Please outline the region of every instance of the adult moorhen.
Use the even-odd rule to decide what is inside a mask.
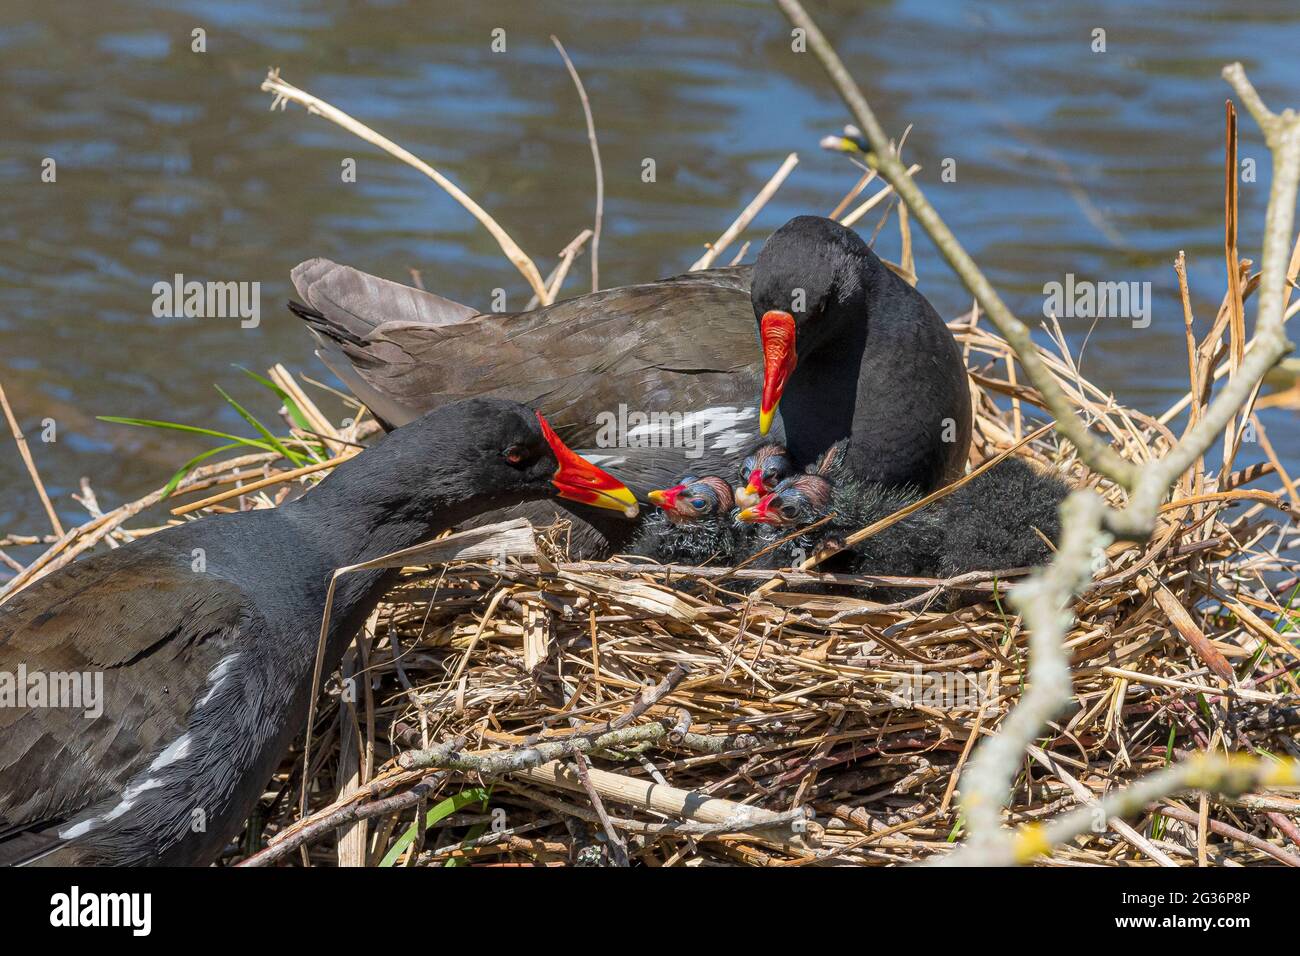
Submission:
[[[821,217],[799,216],[771,235],[753,266],[714,270],[586,295],[531,312],[490,314],[323,259],[308,260],[293,269],[293,283],[306,304],[289,303],[317,338],[319,356],[382,421],[395,425],[455,398],[488,393],[529,402],[551,417],[562,436],[582,453],[598,453],[635,489],[663,488],[682,473],[732,475],[759,430],[785,442],[796,464],[807,465],[839,439],[851,438],[851,462],[859,478],[927,490],[960,473],[966,459],[971,425],[968,384],[959,349],[943,321],[920,293],[890,271],[853,230]],[[644,414],[650,424],[627,430],[609,427],[624,410]],[[603,535],[592,551],[608,550],[624,543]],[[753,320],[758,320],[760,348],[754,348]]]
[[[0,707],[0,863],[201,865],[211,863],[240,828],[304,720],[309,701],[320,624],[332,571],[418,542],[473,515],[517,502],[554,496],[635,515],[635,502],[627,488],[565,447],[538,412],[501,399],[476,399],[444,406],[392,432],[379,445],[342,464],[303,498],[276,508],[218,516],[171,528],[69,566],[37,582],[0,607],[0,671],[11,675],[102,674],[102,717],[87,720],[81,707]],[[332,671],[355,630],[374,607],[393,571],[367,570],[342,576],[336,588],[323,666]]]

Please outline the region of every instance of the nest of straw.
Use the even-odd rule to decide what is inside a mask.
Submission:
[[[1025,569],[1000,569],[952,580],[874,579],[908,585],[910,597],[889,606],[835,593],[835,577],[808,570],[661,567],[641,560],[569,561],[563,525],[456,554],[468,559],[405,568],[323,693],[306,753],[301,742],[286,758],[226,863],[396,865],[888,865],[940,858],[963,836],[956,787],[976,741],[993,733],[1019,698],[1027,673],[1027,637],[1007,596]],[[1006,822],[1040,821],[1197,750],[1244,750],[1300,756],[1294,595],[1300,584],[1290,520],[1292,488],[1256,421],[1267,460],[1215,481],[1202,464],[1179,484],[1150,541],[1114,544],[1098,561],[1068,639],[1076,695],[1047,738],[1028,751]],[[1044,865],[1299,863],[1298,800],[1273,793],[1169,799],[1135,819],[1060,847]],[[975,414],[972,465],[1012,452],[1115,500],[1123,493],[1087,470],[1039,422],[1038,394],[1018,382],[1011,349],[973,313],[951,323],[971,367]],[[194,469],[168,501],[181,513],[273,506],[329,469],[282,470],[273,454],[253,454]],[[1131,461],[1161,456],[1174,439],[1166,422],[1119,405],[1081,376],[1056,329],[1040,353],[1084,415]],[[82,498],[93,518],[56,539],[7,586],[56,570],[93,546],[158,530],[134,525],[165,498],[162,490],[104,513],[87,487]],[[363,424],[338,433],[284,368],[270,373],[344,456],[369,433]],[[36,542],[11,534],[0,546]],[[1200,400],[1191,394],[1164,418]]]
[[[963,834],[955,798],[960,775],[977,740],[994,732],[1020,696],[1027,673],[1027,637],[1007,596],[1022,569],[998,569],[952,581],[907,580],[912,597],[888,606],[837,594],[820,572],[661,567],[640,560],[570,561],[562,526],[530,532],[526,548],[404,570],[323,692],[307,754],[301,744],[287,757],[227,862],[398,865],[830,865],[911,863],[941,857]],[[1250,749],[1295,755],[1299,659],[1289,602],[1300,580],[1286,497],[1258,488],[1281,465],[1274,461],[1237,471],[1219,486],[1201,469],[1181,482],[1155,535],[1142,544],[1118,543],[1099,559],[1068,640],[1076,696],[1049,736],[1029,751],[1009,807],[1008,823],[1042,820],[1193,751]],[[1108,827],[1057,850],[1045,865],[1300,862],[1293,844],[1300,801],[1273,794],[1164,800],[1123,830]],[[1036,393],[1018,383],[1008,344],[970,315],[951,324],[967,355],[975,399],[974,464],[1012,450],[1110,497],[1121,493],[1089,472],[1037,422]],[[1059,336],[1042,354],[1085,416],[1134,461],[1160,455],[1173,438],[1166,423],[1112,401],[1080,376]],[[268,507],[316,476],[277,471],[271,455],[251,455],[195,470],[176,495],[272,480],[237,499],[240,507]],[[161,499],[158,491],[71,530],[23,573],[46,574],[106,537],[150,532],[124,525]],[[758,576],[775,580],[755,594],[734,587]]]

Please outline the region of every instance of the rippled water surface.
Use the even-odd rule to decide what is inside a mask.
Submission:
[[[207,441],[98,423],[103,413],[161,418],[248,432],[212,387],[221,382],[269,417],[275,409],[233,366],[263,369],[275,361],[323,377],[299,323],[283,309],[291,266],[319,254],[401,280],[419,268],[428,287],[483,308],[497,286],[520,308],[527,288],[482,229],[429,181],[299,107],[272,114],[259,85],[268,66],[407,146],[473,194],[548,271],[559,249],[591,220],[594,182],[578,100],[548,36],[560,35],[583,75],[598,125],[607,196],[601,284],[620,284],[684,270],[793,150],[803,161],[745,236],[757,241],[794,213],[828,211],[857,176],[841,157],[820,152],[816,141],[845,117],[813,59],[791,53],[787,23],[764,2],[161,2],[10,0],[0,8],[0,374],[61,512],[76,521],[85,514],[69,495],[87,474],[106,507],[150,491]],[[915,124],[905,147],[939,209],[1014,306],[1027,318],[1042,315],[1044,283],[1065,277],[1152,283],[1152,323],[1063,321],[1089,378],[1149,411],[1160,412],[1185,389],[1186,362],[1172,259],[1186,249],[1197,316],[1208,321],[1222,296],[1223,62],[1241,58],[1270,104],[1300,106],[1300,6],[1290,0],[1106,3],[810,2],[891,131]],[[231,319],[154,318],[154,284],[180,273],[188,279],[260,282],[262,313],[255,329]],[[45,531],[35,497],[6,434],[0,453],[0,529]],[[1268,173],[1268,155],[1248,117],[1242,117],[1241,157],[1259,160],[1259,184],[1242,183],[1242,254],[1256,259]],[[921,287],[945,316],[966,309],[970,299],[922,238],[917,241]],[[1293,465],[1300,460],[1294,412],[1268,414],[1271,438]],[[892,219],[877,243],[886,256],[899,253]],[[57,422],[57,443],[36,441],[44,418]],[[582,259],[567,289],[581,292],[589,274]],[[357,160],[357,182],[341,182],[341,161]],[[657,183],[641,181],[643,158],[656,159]],[[41,182],[43,159],[56,160],[57,182]],[[955,160],[956,182],[939,182],[944,159]],[[206,31],[207,52],[191,51],[193,29]],[[1106,30],[1106,53],[1090,49],[1097,28]],[[496,28],[505,30],[506,51],[490,49]]]

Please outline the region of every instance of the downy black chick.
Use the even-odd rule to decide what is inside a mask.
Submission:
[[[1043,537],[1055,544],[1060,534],[1058,507],[1072,488],[1055,475],[1039,471],[1022,459],[1013,457],[1004,460],[931,506],[943,534],[941,557],[937,573],[946,577],[979,570],[999,570],[1043,564],[1050,559],[1053,549]]]
[[[830,449],[807,473],[787,478],[754,506],[739,511],[738,521],[763,525],[767,530],[759,535],[759,549],[765,548],[802,526],[810,526],[807,533],[796,535],[760,557],[754,565],[769,568],[791,567],[821,551],[842,549],[848,536],[919,500],[920,494],[909,488],[894,488],[853,478],[845,459],[843,442]],[[849,573],[901,576],[932,575],[940,564],[943,530],[934,509],[927,506],[821,563],[821,570]]]
[[[644,517],[629,553],[650,557],[664,564],[733,564],[740,553],[751,549],[751,542],[758,536],[753,526],[738,524],[733,517],[733,493],[727,481],[717,476],[686,476],[674,487],[649,492],[647,498],[661,509]]]

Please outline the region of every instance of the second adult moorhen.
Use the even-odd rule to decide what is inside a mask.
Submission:
[[[968,384],[959,349],[946,326],[924,296],[890,271],[855,232],[829,219],[800,215],[771,235],[753,266],[714,270],[590,294],[527,313],[487,313],[320,258],[295,267],[292,279],[305,304],[289,303],[319,342],[318,355],[382,421],[395,425],[455,398],[488,393],[528,402],[549,416],[564,439],[583,454],[600,454],[637,491],[664,487],[684,473],[732,475],[760,431],[786,444],[796,465],[807,465],[839,439],[851,439],[850,462],[860,479],[927,490],[960,473],[966,459],[971,426]],[[625,411],[646,416],[647,426],[611,429]],[[625,544],[600,528],[595,553]]]
[[[280,507],[212,517],[168,529],[81,561],[41,579],[0,607],[0,671],[49,682],[56,674],[102,678],[98,718],[87,716],[88,705],[0,706],[0,863],[205,865],[211,863],[238,832],[295,735],[304,727],[328,585],[334,570],[411,546],[473,515],[521,501],[554,496],[635,515],[636,504],[628,489],[566,448],[539,414],[512,401],[477,399],[444,406],[392,432],[378,445],[342,464],[304,497]],[[338,578],[323,666],[330,672],[395,571],[367,570]]]

